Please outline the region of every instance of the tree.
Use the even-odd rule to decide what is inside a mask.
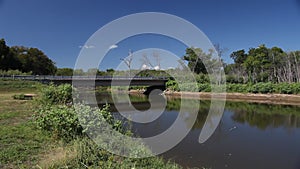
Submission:
[[[245,53],[245,50],[239,50],[234,52],[230,55],[230,59],[231,57],[234,61],[236,65],[237,63],[239,66],[244,63],[244,62],[247,58],[248,55]]]
[[[56,72],[56,75],[59,76],[72,76],[73,74],[73,69],[71,68],[58,68]]]
[[[57,69],[54,62],[50,59],[40,50],[36,48],[30,48],[22,47],[14,46],[16,47],[12,47],[12,51],[21,63],[21,70],[24,72],[28,72],[32,71],[33,74],[38,75],[53,75],[55,74]]]
[[[204,60],[208,60],[210,59],[210,55],[206,54],[199,48],[195,48],[191,47],[186,49],[186,53],[183,57],[184,60],[188,61],[188,66],[191,70],[193,72],[198,73],[196,74],[202,73],[207,74],[207,71],[203,62]]]
[[[120,59],[125,63],[129,70],[129,76],[131,76],[131,64],[133,59],[133,55],[131,50],[130,49],[128,56],[125,58]]]
[[[277,47],[268,48],[264,45],[261,45],[255,48],[250,48],[247,53],[243,50],[239,50],[232,53],[230,56],[234,61],[234,64],[228,65],[225,70],[228,75],[231,79],[231,81],[238,81],[239,77],[249,77],[247,82],[251,82],[255,83],[260,82],[290,82],[288,83],[295,82],[300,82],[300,51],[285,52],[281,48]],[[238,78],[235,80],[231,78]]]
[[[19,69],[21,68],[21,64],[17,57],[12,53],[11,49],[7,46],[5,41],[4,39],[0,39],[0,70],[12,70]]]

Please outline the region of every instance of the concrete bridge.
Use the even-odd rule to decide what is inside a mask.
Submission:
[[[14,76],[4,76],[0,77],[0,78],[5,79],[17,79],[24,80],[39,81],[47,84],[53,82],[51,83],[58,84],[62,84],[66,83],[75,85],[77,87],[84,87],[105,86],[148,86],[146,92],[146,94],[155,89],[165,90],[166,86],[165,85],[168,80],[168,77],[133,77],[111,76],[64,76],[34,75],[25,76],[21,75],[16,75]]]

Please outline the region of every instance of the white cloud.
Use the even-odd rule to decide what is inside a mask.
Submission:
[[[151,68],[145,64],[143,64],[141,68],[141,70],[146,70]]]
[[[109,48],[109,50],[117,48],[118,46],[114,44],[115,45],[111,45]]]
[[[85,49],[95,48],[95,46],[91,45],[85,45],[83,46],[79,46],[79,48],[87,48]]]

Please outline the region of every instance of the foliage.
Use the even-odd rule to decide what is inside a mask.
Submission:
[[[17,100],[25,100],[25,95],[23,94],[16,94],[12,96],[14,97],[13,98]]]
[[[177,82],[175,80],[171,79],[169,79],[166,83],[167,90],[168,89],[172,91],[179,91],[179,87]]]
[[[207,74],[207,70],[206,69],[203,61],[204,61],[210,58],[210,55],[205,53],[204,52],[203,50],[199,48],[195,48],[191,47],[186,49],[186,53],[183,57],[184,60],[188,61],[188,66],[192,72],[194,72],[198,74],[201,73]]]
[[[48,105],[48,104],[52,105],[57,104],[67,104],[72,102],[72,86],[69,84],[64,84],[57,86],[53,84],[50,84],[50,85],[46,87],[42,87],[40,90],[40,95],[37,101],[40,103],[44,105]]]
[[[73,69],[71,68],[58,68],[55,75],[58,76],[72,76],[73,74]]]
[[[179,85],[181,91],[198,92],[199,91],[198,86],[198,84],[196,83],[183,83]]]
[[[198,84],[199,92],[211,92],[211,85],[209,83],[206,83],[202,84]]]
[[[249,89],[249,85],[247,84],[233,84],[227,83],[226,86],[226,91],[229,92],[234,92],[245,93],[250,92]]]
[[[300,94],[300,83],[278,83],[278,84],[270,82],[265,83],[262,82],[258,83],[251,84],[251,83],[246,84],[232,83],[227,83],[226,86],[226,91],[228,92],[249,93],[260,93],[265,94],[269,93],[288,94]],[[207,92],[211,92],[212,88],[211,84],[209,83],[198,83],[197,88],[196,87],[193,83],[183,83],[180,85],[177,84],[179,83],[174,80],[170,79],[166,82],[167,89],[174,91],[192,91]],[[181,87],[180,89],[179,86]]]
[[[17,69],[15,70],[6,70],[8,71],[4,70],[0,70],[0,76],[11,75],[9,76],[14,75],[30,75],[33,73],[31,72],[23,72]]]
[[[20,46],[8,47],[6,44],[4,39],[0,39],[0,70],[14,70],[18,69],[22,72],[32,72],[32,74],[39,75],[54,75],[56,71],[56,67],[54,62],[49,58],[40,50],[36,48],[29,48]]]
[[[82,130],[83,130],[78,121],[78,119],[75,111],[73,108],[63,105],[60,105],[56,106],[46,106],[42,107],[36,112],[35,117],[35,122],[40,129],[47,131],[55,138],[58,139],[62,139],[68,141],[77,137],[78,136],[82,135]]]
[[[228,76],[227,82],[234,83],[247,83],[270,82],[275,83],[290,82],[288,83],[296,82],[300,82],[300,51],[285,52],[281,48],[277,47],[268,48],[264,45],[261,45],[255,48],[250,48],[247,53],[245,50],[241,50],[235,51],[229,56],[234,60],[234,64],[230,64],[225,67],[225,71]]]
[[[0,70],[18,69],[20,69],[21,65],[21,63],[18,59],[16,55],[14,55],[14,54],[6,44],[5,40],[4,39],[0,39]]]

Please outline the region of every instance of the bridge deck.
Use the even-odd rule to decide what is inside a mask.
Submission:
[[[0,78],[5,79],[16,79],[25,80],[40,81],[46,83],[52,82],[56,84],[61,84],[65,83],[74,84],[78,86],[92,85],[99,86],[129,86],[127,85],[134,86],[164,86],[168,79],[167,77],[133,77],[111,76],[46,76],[42,75],[38,76],[19,76],[15,75],[17,76],[0,76]]]

